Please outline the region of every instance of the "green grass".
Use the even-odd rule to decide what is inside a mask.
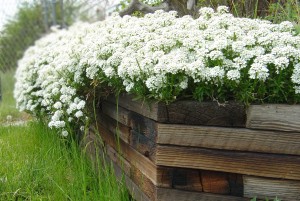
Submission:
[[[32,122],[25,126],[20,126],[0,127],[0,200],[72,200],[76,201],[89,200],[117,201],[130,200],[128,193],[122,182],[117,181],[113,172],[109,165],[103,165],[99,157],[97,170],[94,169],[95,165],[92,165],[84,152],[79,151],[77,144],[73,141],[69,142],[59,137],[57,133],[40,123]]]
[[[26,117],[24,113],[20,113],[16,108],[16,103],[13,97],[14,79],[14,71],[8,71],[4,73],[3,74],[0,70],[0,84],[2,99],[2,101],[0,101],[0,123],[4,123],[6,120],[7,116],[12,116],[12,120],[19,120]]]

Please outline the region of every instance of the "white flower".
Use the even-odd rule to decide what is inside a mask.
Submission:
[[[113,88],[115,83],[122,83],[124,89],[128,92],[133,92],[138,83],[147,87],[153,97],[163,99],[161,91],[168,84],[172,84],[180,90],[187,90],[189,84],[188,80],[198,83],[207,84],[217,84],[226,79],[239,82],[242,70],[249,69],[249,79],[267,80],[270,75],[280,72],[289,68],[293,68],[293,75],[289,78],[295,86],[295,93],[299,93],[300,78],[300,36],[294,36],[292,23],[288,22],[273,24],[267,21],[256,19],[238,18],[228,13],[228,9],[221,5],[216,12],[211,8],[203,8],[199,9],[200,17],[194,20],[190,15],[178,19],[176,12],[157,11],[142,18],[127,16],[121,17],[115,13],[105,21],[92,23],[76,23],[67,30],[57,30],[36,41],[35,45],[28,49],[18,64],[14,94],[19,109],[28,111],[34,114],[42,113],[50,115],[49,127],[64,128],[66,123],[84,123],[86,116],[83,112],[86,106],[87,94],[78,94],[91,86],[92,82],[99,83],[99,88],[103,82]],[[180,79],[167,84],[169,77],[180,75]]]
[[[67,137],[69,133],[67,132],[69,131],[64,131],[66,130],[62,131],[62,135],[63,137]]]
[[[62,107],[62,103],[61,102],[57,102],[52,106],[56,109],[61,109]]]
[[[264,81],[268,78],[269,73],[267,72],[269,72],[268,68],[264,65],[260,63],[253,63],[251,66],[251,67],[249,71],[249,77],[252,79],[258,79]]]
[[[82,111],[78,111],[75,113],[75,117],[79,118],[83,116],[83,112]]]
[[[231,80],[235,81],[240,79],[240,71],[238,70],[229,70],[227,73],[227,77],[230,81]]]

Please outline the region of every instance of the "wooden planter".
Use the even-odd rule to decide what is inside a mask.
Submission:
[[[127,185],[136,200],[185,201],[228,201],[249,200],[255,196],[261,199],[278,197],[282,200],[300,200],[300,105],[252,105],[247,109],[242,105],[232,102],[223,105],[213,102],[180,101],[167,105],[160,103],[147,104],[132,100],[130,96],[119,96],[118,107],[115,98],[109,98],[103,102],[99,111],[99,132],[104,142],[107,155],[112,160],[118,175],[123,170]],[[92,138],[94,132],[90,132],[90,140]]]

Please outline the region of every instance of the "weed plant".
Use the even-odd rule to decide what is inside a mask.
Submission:
[[[13,121],[14,120],[21,118],[22,114],[16,109],[16,103],[14,98],[13,98],[14,78],[14,71],[12,70],[4,73],[0,71],[0,93],[1,97],[0,104],[0,123],[3,123],[7,121],[7,117],[11,115]]]
[[[56,131],[51,130],[41,123],[34,122],[22,127],[0,127],[0,200],[67,200],[82,201],[87,200],[110,201],[125,201],[130,200],[129,195],[123,183],[118,181],[115,176],[110,165],[105,162],[103,166],[103,161],[101,157],[97,157],[92,165],[84,150],[80,151],[75,140],[68,141],[57,135]],[[98,167],[96,171],[94,167]]]

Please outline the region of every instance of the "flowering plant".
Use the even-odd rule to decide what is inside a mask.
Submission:
[[[222,101],[233,99],[246,103],[255,102],[282,102],[297,103],[300,99],[300,37],[294,34],[293,25],[289,22],[283,22],[279,24],[272,24],[271,22],[257,19],[237,18],[227,12],[227,7],[221,6],[215,11],[211,8],[200,8],[200,17],[194,20],[191,16],[177,17],[175,11],[168,12],[158,11],[152,14],[148,14],[141,18],[126,16],[122,18],[116,13],[104,21],[91,24],[79,23],[74,25],[67,30],[57,30],[36,42],[35,46],[28,49],[20,61],[16,74],[17,80],[14,93],[18,106],[21,110],[26,110],[38,115],[51,115],[49,126],[62,129],[63,134],[67,135],[68,122],[84,122],[86,114],[85,106],[87,97],[90,93],[91,85],[95,88],[110,88],[119,92],[125,91],[144,98],[152,98],[162,101],[169,102],[181,97],[189,97],[200,101],[208,99]]]

